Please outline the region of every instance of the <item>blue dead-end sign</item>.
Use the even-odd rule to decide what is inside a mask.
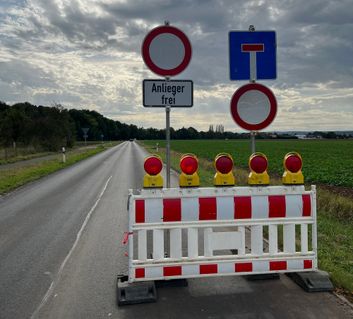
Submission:
[[[229,31],[229,50],[230,72],[230,80],[239,80],[276,79],[277,75],[276,68],[276,35],[275,31]],[[254,66],[252,75],[251,68],[251,64]]]

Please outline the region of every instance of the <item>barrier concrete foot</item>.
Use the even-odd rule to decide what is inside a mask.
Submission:
[[[307,292],[328,292],[333,291],[334,287],[330,280],[327,272],[323,271],[313,271],[309,272],[299,272],[289,273],[286,275],[290,278]]]
[[[117,283],[117,302],[118,306],[146,303],[157,302],[157,295],[155,283],[153,281],[147,282],[128,283],[128,276],[118,276]]]

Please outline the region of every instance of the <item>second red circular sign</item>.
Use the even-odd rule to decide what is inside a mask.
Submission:
[[[237,124],[244,129],[252,131],[262,130],[271,124],[275,117],[277,112],[277,101],[272,91],[265,86],[257,83],[250,83],[241,87],[233,94],[230,105],[232,117]]]

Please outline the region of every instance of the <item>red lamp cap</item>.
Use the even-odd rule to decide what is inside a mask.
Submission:
[[[198,161],[196,157],[196,156],[190,154],[190,155],[183,155],[180,161],[180,167],[183,173],[190,175],[194,174],[197,170],[198,168]]]
[[[296,173],[300,171],[302,167],[302,160],[301,156],[297,153],[293,153],[288,153],[285,157],[284,163],[285,169],[286,169],[293,173]]]
[[[218,156],[217,154],[215,161],[216,170],[223,174],[227,174],[232,171],[233,165],[233,161],[230,155],[228,154],[219,154]]]
[[[147,174],[148,173],[150,175],[156,175],[160,173],[163,167],[162,160],[157,156],[156,156],[153,155],[146,158],[144,164],[144,168]]]
[[[249,161],[249,165],[250,169],[256,173],[260,174],[265,172],[266,171],[268,167],[268,163],[267,158],[264,154],[260,153],[255,153],[250,157]]]

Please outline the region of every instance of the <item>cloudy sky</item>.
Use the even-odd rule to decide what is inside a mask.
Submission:
[[[268,130],[353,130],[353,0],[280,0],[258,1],[221,0],[217,1],[197,0],[163,1],[159,0],[0,0],[0,100],[10,103],[28,101],[34,104],[49,105],[59,103],[68,108],[86,108],[98,111],[107,117],[140,126],[164,128],[165,124],[164,109],[150,109],[142,107],[142,80],[159,78],[145,66],[141,56],[141,45],[145,35],[153,28],[167,21],[186,32],[192,44],[193,56],[188,68],[176,78],[194,80],[194,108],[172,109],[171,125],[176,128],[192,126],[206,131],[210,125],[224,124],[226,130],[243,131],[231,119],[229,108],[230,99],[235,90],[247,81],[229,81],[228,34],[229,30],[247,30],[250,24],[254,24],[257,30],[275,30],[277,34],[277,80],[261,82],[273,89],[278,101],[278,112],[276,118]]]

